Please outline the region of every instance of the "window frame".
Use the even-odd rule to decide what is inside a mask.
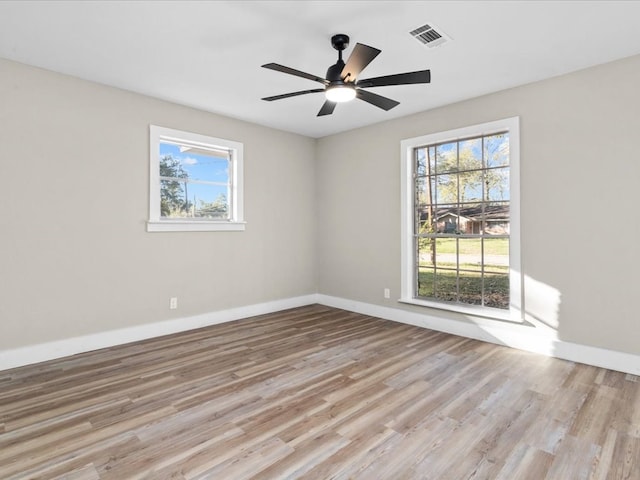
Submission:
[[[399,302],[493,319],[517,322],[523,322],[522,299],[522,280],[520,245],[520,146],[519,117],[511,117],[503,119],[402,140],[401,146],[401,295]],[[415,281],[417,268],[414,251],[414,173],[413,166],[415,148],[438,143],[459,141],[472,137],[490,135],[501,131],[509,131],[510,202],[509,273],[510,305],[508,310],[483,306],[458,304],[417,298]]]
[[[154,125],[150,125],[149,129],[150,155],[149,218],[147,222],[147,232],[224,231],[244,231],[246,223],[243,216],[243,143]],[[177,143],[183,142],[212,149],[218,148],[231,151],[230,160],[230,193],[229,202],[231,209],[229,219],[211,220],[189,219],[191,218],[169,219],[161,217],[160,160],[160,145],[162,141]]]

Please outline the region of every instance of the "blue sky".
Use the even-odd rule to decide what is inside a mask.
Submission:
[[[174,159],[178,159],[190,180],[200,182],[208,182],[207,184],[199,183],[188,183],[187,188],[189,201],[195,203],[198,207],[201,201],[208,202],[212,202],[221,194],[227,195],[227,186],[229,179],[229,169],[228,160],[224,158],[218,158],[211,156],[187,151],[182,153],[178,145],[168,143],[160,142],[160,157],[171,155]]]
[[[467,140],[455,141],[428,147],[431,165],[430,172],[440,174],[432,178],[432,192],[435,203],[443,204],[453,200],[447,197],[453,192],[449,192],[445,198],[445,190],[437,187],[455,182],[457,173],[447,173],[456,171],[456,155],[459,147],[461,153],[466,151],[471,157],[467,156],[468,162],[464,166],[469,169],[483,169],[483,143],[481,137]],[[489,201],[509,200],[510,191],[508,168],[498,168],[509,165],[509,140],[508,133],[488,136],[484,140],[484,155],[487,167],[497,169],[488,171],[492,179],[492,186],[489,192]],[[483,189],[485,185],[477,183],[477,175],[461,173],[459,178],[461,187],[464,191],[462,201],[479,201],[483,199]],[[427,148],[419,148],[418,153],[418,174],[423,175],[427,174],[426,158]]]

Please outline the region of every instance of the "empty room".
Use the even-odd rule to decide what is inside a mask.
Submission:
[[[640,319],[634,303],[640,284],[638,197],[640,190],[640,1],[60,1],[0,1],[0,480],[260,479],[461,480],[640,480]]]

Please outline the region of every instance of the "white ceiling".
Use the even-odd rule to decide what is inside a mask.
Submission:
[[[143,1],[0,1],[0,57],[36,66],[236,118],[313,137],[320,137],[524,84],[640,53],[640,1],[601,1]],[[264,63],[273,62],[324,77],[328,66],[336,62],[337,52],[330,46],[331,35],[344,32],[352,38],[345,59],[357,41],[383,50],[364,72],[362,78],[431,68],[432,84],[380,87],[370,90],[402,102],[388,113],[359,100],[337,106],[333,116],[316,117],[324,100],[321,92],[273,102],[261,101],[261,97],[320,87],[312,81],[261,68]],[[407,33],[426,23],[435,24],[453,40],[437,48],[426,48]]]

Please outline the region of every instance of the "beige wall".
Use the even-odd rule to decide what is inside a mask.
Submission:
[[[258,126],[6,61],[0,60],[0,326],[0,350],[153,322],[314,293],[316,289],[314,229],[315,187],[315,140]],[[245,232],[173,233],[146,233],[145,226],[148,210],[149,123],[243,142],[245,147]],[[179,298],[178,310],[167,309],[172,295]]]
[[[640,350],[640,323],[634,307],[640,259],[636,252],[639,224],[633,220],[640,183],[640,161],[636,139],[640,130],[640,56],[334,136],[314,140],[9,62],[0,60],[0,200],[0,350],[318,292],[342,298],[466,321],[461,316],[399,304],[382,298],[383,287],[392,288],[392,300],[400,295],[400,143],[402,139],[512,116],[521,116],[522,259],[525,278],[525,307],[529,320],[549,324],[562,340],[638,354]],[[241,141],[245,146],[245,232],[187,233],[146,233],[145,228],[148,206],[148,127],[149,123]],[[168,310],[170,296],[179,297],[179,310]]]
[[[529,320],[550,325],[561,340],[640,354],[640,323],[635,305],[639,285],[640,259],[637,250],[640,221],[634,221],[640,187],[640,88],[640,55],[601,66],[322,139],[318,143],[318,286],[321,293],[368,303],[438,315],[465,322],[463,316],[407,306],[382,299],[383,287],[392,288],[392,299],[400,296],[400,140],[518,115],[521,129],[521,202],[522,264],[525,277],[525,309]]]

